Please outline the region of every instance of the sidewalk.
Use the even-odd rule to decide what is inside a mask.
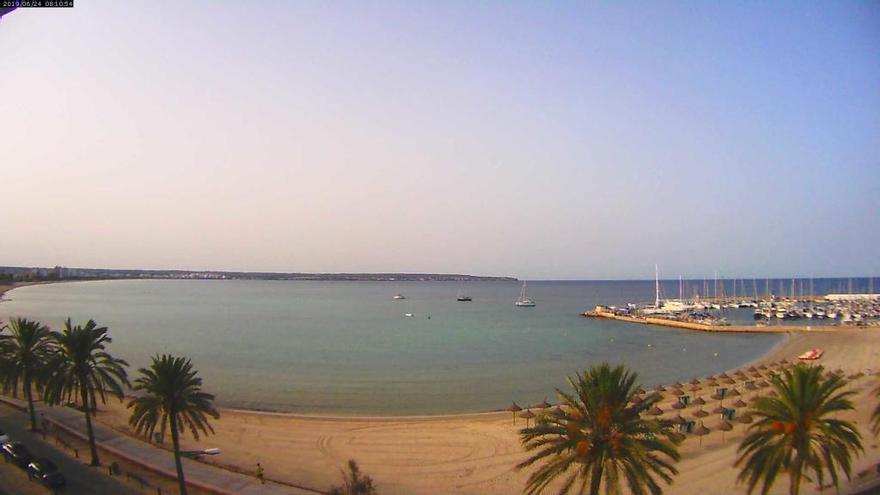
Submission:
[[[184,473],[188,484],[220,494],[269,495],[313,495],[319,491],[296,488],[270,482],[263,485],[253,477],[234,472],[183,457]],[[137,462],[152,470],[164,473],[176,480],[176,471],[172,453],[109,428],[93,420],[93,426],[96,442],[100,446]],[[35,408],[38,415],[43,414],[47,420],[85,437],[85,416],[79,411],[65,407],[48,407],[38,403]],[[3,396],[0,400],[14,407],[22,409],[26,407],[25,401]]]

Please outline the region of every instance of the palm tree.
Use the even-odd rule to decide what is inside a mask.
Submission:
[[[38,373],[42,370],[53,348],[50,329],[38,322],[22,318],[12,318],[8,327],[4,327],[0,329],[9,328],[11,335],[0,335],[0,353],[3,357],[2,362],[3,388],[5,392],[11,391],[15,398],[17,395],[20,382],[28,404],[31,431],[36,430],[36,421],[32,393],[32,386]]]
[[[356,462],[352,459],[348,461],[348,472],[343,471],[343,484],[340,486],[333,486],[327,495],[377,495],[378,493],[374,485],[371,477],[362,474]]]
[[[133,409],[129,422],[138,433],[151,438],[158,426],[162,435],[170,428],[172,439],[175,463],[181,495],[186,495],[186,487],[180,453],[179,433],[188,428],[197,441],[201,432],[206,435],[214,432],[206,416],[219,418],[219,413],[212,404],[215,396],[201,391],[202,379],[197,376],[190,359],[168,355],[157,356],[153,358],[150,368],[140,368],[141,376],[135,380],[134,390],[144,394],[131,400],[128,407]]]
[[[129,385],[125,368],[129,364],[121,359],[115,358],[106,351],[106,345],[112,342],[106,327],[98,327],[95,321],[90,319],[84,326],[73,326],[69,317],[62,333],[53,332],[56,351],[47,366],[49,370],[45,379],[44,398],[49,404],[59,404],[67,397],[78,394],[84,413],[91,454],[91,465],[96,466],[100,464],[95,442],[91,416],[97,407],[96,393],[105,404],[107,393],[123,401],[123,386]]]
[[[657,478],[669,483],[677,472],[672,463],[681,459],[676,446],[680,439],[672,430],[672,423],[655,419],[643,419],[640,414],[654,406],[661,399],[656,395],[649,396],[644,400],[633,403],[634,385],[638,375],[621,366],[611,367],[607,362],[567,379],[574,392],[570,394],[556,389],[564,408],[550,410],[539,417],[534,426],[520,431],[521,440],[526,450],[537,452],[516,467],[522,469],[541,461],[545,462],[529,476],[525,489],[528,494],[538,494],[555,479],[565,476],[557,492],[564,495],[577,485],[577,493],[599,494],[603,484],[607,493],[618,493],[623,478],[634,495],[649,493],[658,495],[663,492]]]
[[[749,494],[762,481],[761,494],[767,494],[780,472],[787,472],[790,478],[789,491],[791,495],[798,495],[802,481],[811,471],[819,485],[823,486],[825,470],[829,472],[835,487],[838,487],[838,470],[842,470],[848,479],[851,475],[853,454],[862,451],[861,436],[853,423],[834,418],[838,413],[854,409],[849,397],[855,392],[843,390],[847,382],[836,374],[823,379],[823,366],[811,367],[800,365],[792,369],[784,371],[784,375],[774,377],[772,384],[777,393],[776,397],[762,397],[753,406],[753,416],[759,419],[748,428],[750,432],[739,447],[740,456],[735,466],[743,466],[738,478],[738,482],[747,482]]]

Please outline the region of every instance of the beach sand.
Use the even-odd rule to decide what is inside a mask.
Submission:
[[[258,461],[266,468],[266,478],[325,490],[340,479],[340,470],[349,459],[356,459],[363,471],[375,479],[382,494],[513,494],[521,492],[529,472],[517,472],[513,466],[525,457],[516,433],[525,423],[520,417],[513,426],[511,414],[506,412],[435,417],[347,418],[315,417],[230,410],[222,410],[222,418],[213,423],[217,433],[197,443],[188,437],[184,442],[184,449],[221,448],[222,455],[210,457],[207,461],[249,473]],[[745,488],[736,485],[736,448],[747,426],[738,423],[722,440],[718,415],[710,415],[703,423],[713,431],[701,439],[690,435],[681,448],[683,459],[677,465],[680,473],[665,493],[686,494],[746,493]],[[820,363],[831,369],[843,368],[848,373],[880,370],[880,330],[876,329],[848,329],[833,333],[800,333],[792,335],[769,352],[759,363],[790,359],[813,347],[822,347],[826,352]],[[876,402],[868,393],[878,382],[877,377],[867,376],[853,381],[851,386],[858,394],[854,400],[858,410],[844,416],[857,421],[862,430],[866,452],[856,461],[855,472],[863,471],[880,461],[879,441],[867,431],[868,418]],[[127,425],[128,411],[115,401],[99,413],[99,420],[121,430],[131,432]],[[713,392],[706,387],[693,395],[700,395],[709,402],[705,409],[710,410],[718,404],[708,398]],[[670,418],[678,412],[668,407],[675,399],[670,395],[660,404]],[[772,493],[785,493],[787,480],[780,479]],[[688,419],[694,410],[692,406],[680,412]],[[815,493],[816,489],[805,485],[801,493]],[[654,383],[647,377],[643,377],[645,383]]]

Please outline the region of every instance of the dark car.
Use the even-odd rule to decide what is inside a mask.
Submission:
[[[11,461],[22,468],[26,468],[33,458],[33,457],[26,447],[19,442],[9,442],[2,445],[0,449],[7,461]]]
[[[28,464],[27,469],[29,478],[36,479],[49,488],[63,488],[66,484],[66,480],[64,476],[50,460],[43,458],[38,458]]]

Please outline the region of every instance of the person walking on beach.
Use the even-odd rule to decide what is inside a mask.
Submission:
[[[257,463],[256,468],[256,477],[260,480],[261,484],[265,484],[264,472],[264,468],[262,467],[260,463]]]

